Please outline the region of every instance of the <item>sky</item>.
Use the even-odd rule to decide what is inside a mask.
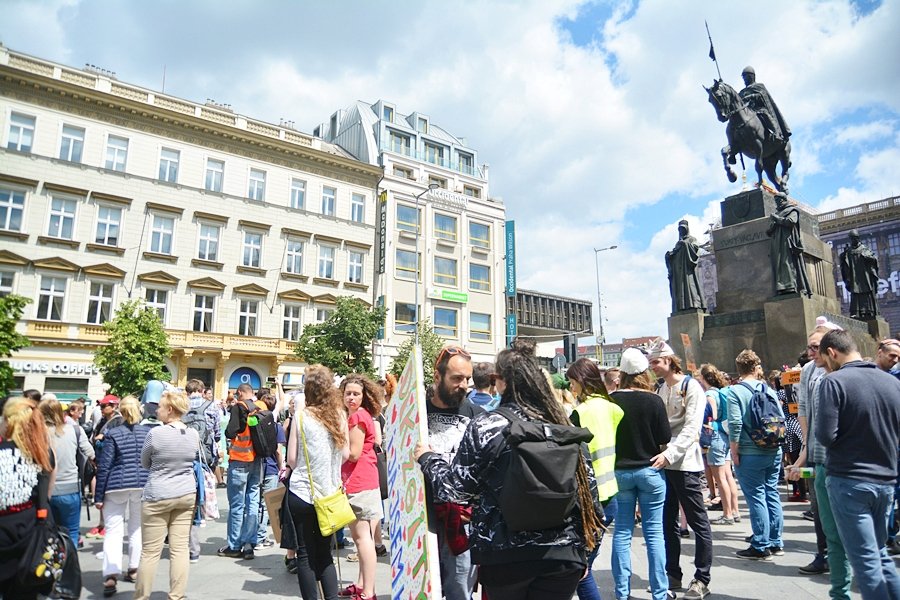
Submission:
[[[120,80],[160,91],[180,97],[201,103],[208,98],[231,105],[237,113],[275,123],[284,118],[306,133],[352,102],[386,100],[404,114],[419,111],[478,151],[479,162],[490,163],[490,196],[503,198],[509,219],[516,220],[519,287],[593,301],[596,313],[598,257],[606,340],[665,334],[670,305],[663,254],[677,241],[676,222],[685,217],[702,244],[710,225],[719,219],[719,201],[743,188],[726,180],[719,151],[727,140],[703,89],[717,78],[703,21],[708,21],[724,80],[740,89],[742,68],[752,64],[792,128],[791,197],[823,211],[900,195],[900,0],[753,1],[677,0],[630,1],[608,0],[361,1],[0,0],[0,42],[11,49],[76,67],[89,63],[116,72]],[[749,164],[748,185],[755,183],[755,172]],[[594,249],[616,245],[618,249],[596,253]]]

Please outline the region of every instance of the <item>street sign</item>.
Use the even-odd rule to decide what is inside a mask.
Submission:
[[[558,371],[565,367],[566,363],[566,357],[560,354],[556,354],[551,361],[552,366]]]

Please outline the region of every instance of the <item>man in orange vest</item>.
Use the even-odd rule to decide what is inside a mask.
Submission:
[[[256,401],[255,393],[251,385],[243,383],[236,390],[237,401],[231,407],[229,421],[224,434],[231,442],[227,480],[227,491],[229,506],[227,533],[227,544],[218,550],[218,555],[233,558],[253,559],[258,531],[258,511],[260,500],[260,483],[264,460],[256,457],[252,443],[248,419],[252,411],[266,409],[265,403]]]

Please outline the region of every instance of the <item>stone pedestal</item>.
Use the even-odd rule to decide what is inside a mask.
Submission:
[[[695,364],[699,367],[703,360],[700,351],[700,342],[703,338],[706,313],[699,309],[681,311],[668,318],[668,335],[669,343],[675,353],[685,361],[689,360],[689,357],[692,353]],[[686,352],[683,342],[682,334],[688,335],[691,342],[691,353]],[[685,369],[688,367],[685,362]]]
[[[877,341],[879,341],[890,337],[890,325],[885,319],[879,316],[874,319],[865,321],[870,335]]]

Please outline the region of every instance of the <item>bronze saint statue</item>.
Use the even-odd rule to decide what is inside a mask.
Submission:
[[[789,203],[786,194],[775,194],[776,212],[770,215],[771,223],[766,233],[772,240],[770,254],[776,294],[800,293],[811,297],[812,293],[805,266],[803,255],[804,250],[801,239],[799,222],[800,216],[799,210]]]
[[[744,89],[739,93],[741,98],[745,100],[751,109],[756,113],[772,136],[779,141],[786,141],[791,135],[791,131],[778,107],[772,99],[766,87],[761,83],[756,82],[755,71],[752,66],[748,66],[743,70],[742,75],[745,85]]]
[[[858,231],[854,228],[849,235],[851,244],[840,253],[840,265],[842,278],[846,289],[850,292],[850,313],[851,317],[862,320],[875,319],[878,315],[876,300],[878,285],[878,258],[866,245],[861,242]]]
[[[696,271],[699,255],[699,246],[695,238],[689,235],[689,229],[687,220],[683,220],[678,223],[679,239],[674,248],[666,253],[665,257],[672,300],[672,314],[682,311],[694,309],[706,310],[704,304]]]

